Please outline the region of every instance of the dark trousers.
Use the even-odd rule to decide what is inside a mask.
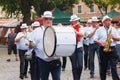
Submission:
[[[117,55],[116,48],[115,47],[111,47],[112,51],[110,52],[105,52],[103,51],[103,47],[100,47],[99,51],[100,53],[101,67],[100,76],[101,80],[106,80],[106,75],[108,60],[110,63],[112,76],[112,80],[120,80],[118,75],[117,72],[116,64],[117,62]]]
[[[84,55],[84,66],[85,70],[87,68],[89,68],[89,54],[88,56],[89,52],[89,49],[88,51],[89,46],[84,44],[83,43]]]
[[[28,63],[29,62],[25,59],[24,55],[26,54],[24,53],[28,51],[26,50],[18,50],[19,52],[20,64],[20,76],[22,76],[22,77],[26,75],[27,75]]]
[[[38,80],[50,80],[48,79],[49,77],[50,72],[52,76],[52,80],[60,80],[61,70],[61,64],[60,59],[49,61],[51,62],[47,62],[39,58],[38,57],[38,62],[40,70],[40,78],[42,78]]]
[[[95,66],[94,65],[95,53],[97,53],[98,60],[99,64],[99,74],[100,72],[100,61],[99,50],[98,52],[99,48],[99,45],[94,43],[95,44],[90,44],[89,47],[89,58],[90,64],[89,62],[90,66],[90,74],[93,75],[94,75]]]
[[[64,68],[65,70],[67,59],[66,57],[62,57],[63,65],[62,63],[62,68]]]
[[[72,68],[73,80],[80,80],[83,66],[83,48],[81,47],[82,48],[77,48],[75,52],[71,57],[70,55],[70,59],[72,66]]]
[[[33,57],[32,55],[32,60],[30,60],[30,68],[31,80],[40,80],[40,70],[37,57],[35,55],[34,49],[32,52],[33,54],[32,53]]]

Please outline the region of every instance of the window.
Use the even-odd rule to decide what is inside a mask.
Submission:
[[[78,13],[82,13],[81,6],[80,4],[78,7]]]
[[[94,12],[94,5],[91,5],[90,8],[90,12]]]

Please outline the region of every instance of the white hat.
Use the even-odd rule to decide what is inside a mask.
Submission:
[[[36,21],[30,25],[34,27],[35,26],[40,26],[40,23],[37,21]]]
[[[99,21],[96,16],[93,16],[91,20],[94,21]]]
[[[77,15],[72,15],[70,19],[70,21],[76,21],[80,19]]]
[[[45,11],[43,15],[42,14],[42,18],[48,17],[49,18],[55,18],[52,16],[52,12],[48,11]]]
[[[26,23],[23,23],[20,28],[27,28],[28,27]]]
[[[103,17],[102,22],[103,22],[107,19],[113,20],[107,15]]]
[[[87,23],[92,23],[92,19],[88,19]]]

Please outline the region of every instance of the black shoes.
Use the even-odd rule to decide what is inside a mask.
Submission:
[[[111,71],[109,69],[106,73],[106,75],[110,76],[111,75]]]
[[[25,74],[24,78],[28,78],[27,74],[26,76]]]
[[[24,78],[28,78],[28,76],[26,75],[24,76],[20,76],[19,78],[23,80]]]
[[[23,76],[18,77],[23,80],[24,79]]]
[[[9,62],[12,60],[8,59],[5,61]]]
[[[62,71],[65,71],[65,68],[62,68]]]
[[[91,73],[90,78],[94,78],[94,75],[92,74]]]
[[[87,67],[85,67],[84,70],[87,70]]]

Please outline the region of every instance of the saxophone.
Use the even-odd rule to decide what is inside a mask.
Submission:
[[[103,50],[105,52],[110,52],[111,51],[110,46],[110,45],[112,42],[110,35],[112,33],[112,29],[110,29],[109,33],[107,35],[106,43]]]

